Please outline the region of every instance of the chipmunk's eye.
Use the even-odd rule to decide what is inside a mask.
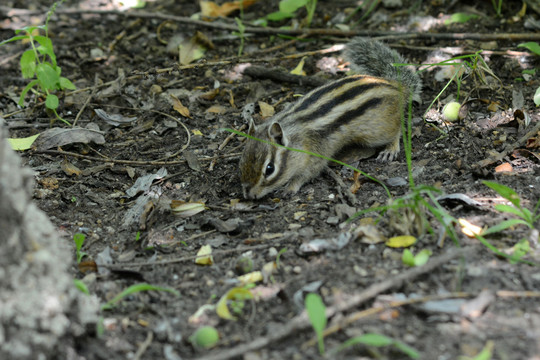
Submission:
[[[265,171],[265,176],[267,177],[271,175],[275,170],[274,164],[271,162],[267,164]]]

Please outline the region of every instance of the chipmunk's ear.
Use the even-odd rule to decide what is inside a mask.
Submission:
[[[269,138],[275,143],[279,144],[280,145],[287,146],[288,142],[288,140],[280,124],[276,122],[275,122],[269,127],[268,132]]]
[[[253,136],[255,135],[256,127],[256,126],[252,118],[250,118],[249,123],[249,127],[247,133],[248,135]]]

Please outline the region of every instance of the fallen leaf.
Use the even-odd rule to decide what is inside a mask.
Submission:
[[[187,65],[194,61],[199,59],[203,57],[206,51],[210,46],[211,42],[204,36],[197,34],[196,35],[187,40],[183,41],[179,46],[179,60],[182,65]]]
[[[242,8],[245,9],[250,6],[254,4],[258,0],[245,0],[241,1],[236,1],[223,3],[221,6],[212,1],[200,1],[201,13],[203,16],[210,17],[226,17],[231,13]]]
[[[291,71],[290,72],[291,74],[305,76],[306,74],[303,70],[303,69],[305,62],[305,57],[303,57],[295,68]]]
[[[415,244],[417,240],[414,236],[406,235],[401,235],[403,236],[398,236],[390,238],[386,241],[385,245],[389,247],[396,248],[402,248],[409,247]]]
[[[216,312],[218,316],[224,319],[231,320],[237,320],[230,312],[228,306],[228,301],[241,301],[253,299],[253,295],[248,289],[241,287],[236,287],[231,289],[225,294],[221,298],[216,305]]]
[[[195,263],[199,265],[212,265],[213,263],[212,249],[210,245],[205,245],[201,247],[197,253],[197,258],[195,259]]]
[[[64,159],[61,164],[61,168],[64,172],[66,175],[71,176],[75,175],[76,176],[80,176],[82,172],[82,171],[66,159]]]
[[[18,151],[29,150],[35,141],[40,135],[39,133],[37,134],[29,137],[21,138],[9,138],[7,139],[13,150]]]
[[[86,144],[92,142],[99,144],[105,144],[105,139],[101,132],[93,130],[81,128],[71,128],[67,129],[61,128],[52,128],[43,132],[35,142],[34,144],[37,150],[41,151],[66,145],[76,143],[82,143]]]
[[[170,206],[172,211],[175,215],[180,216],[185,218],[190,217],[201,212],[205,210],[205,204],[202,202],[187,202],[179,200],[172,200]]]
[[[173,100],[174,105],[173,106],[174,110],[175,110],[183,116],[189,118],[191,118],[190,112],[188,108],[183,105],[179,99],[175,96],[171,94],[172,95],[170,95]]]
[[[137,120],[137,117],[127,117],[123,115],[119,114],[109,114],[102,109],[94,109],[94,111],[98,117],[99,117],[109,124],[116,127],[123,127],[128,126],[133,124],[133,122]]]
[[[475,235],[479,235],[481,234],[483,229],[479,226],[475,225],[464,219],[459,219],[458,222],[461,227],[461,231],[467,236],[471,238],[475,238]]]
[[[499,173],[502,172],[512,172],[513,170],[513,168],[511,164],[509,163],[504,163],[500,165],[499,164],[496,168],[495,166],[495,172]]]
[[[212,105],[212,106],[208,108],[205,112],[208,113],[212,113],[216,114],[221,115],[226,113],[227,109],[225,106],[219,105]]]
[[[259,101],[258,104],[260,109],[260,113],[263,119],[265,119],[274,115],[275,114],[275,110],[273,106],[269,104],[262,101]]]

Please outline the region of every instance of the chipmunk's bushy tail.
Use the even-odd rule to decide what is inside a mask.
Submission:
[[[404,64],[408,62],[399,54],[381,42],[364,38],[358,37],[351,40],[347,46],[344,53],[345,58],[350,62],[351,69],[360,74],[375,76],[397,81],[407,86],[412,91],[414,101],[419,101],[422,87],[422,83],[420,78],[416,72],[409,66],[393,66],[394,63]]]

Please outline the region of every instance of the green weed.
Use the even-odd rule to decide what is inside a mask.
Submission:
[[[57,118],[69,125],[71,125],[68,121],[60,117],[57,111],[59,104],[59,100],[57,95],[52,93],[58,90],[62,91],[66,89],[74,90],[75,86],[70,80],[60,75],[62,71],[58,65],[56,55],[54,52],[52,41],[48,36],[48,22],[57,7],[63,0],[54,4],[48,14],[45,25],[37,26],[29,26],[15,31],[16,36],[0,42],[0,46],[16,41],[28,41],[31,47],[23,53],[20,59],[20,68],[24,79],[32,79],[29,84],[25,87],[21,93],[18,104],[24,107],[24,99],[27,93],[31,90],[45,97],[45,104],[48,109],[52,110]],[[38,35],[40,31],[44,31],[45,35]],[[35,91],[35,86],[41,91]]]
[[[77,263],[80,263],[83,257],[87,255],[87,253],[86,252],[82,252],[81,249],[86,237],[83,233],[77,233],[73,235],[73,240],[76,246],[76,255]]]
[[[324,336],[323,332],[327,324],[326,312],[326,308],[321,298],[318,294],[312,293],[308,293],[305,299],[305,306],[308,317],[316,334],[318,342],[319,353],[323,356],[325,352],[324,343]]]
[[[145,283],[137,284],[131,286],[124,290],[106,303],[101,306],[102,311],[111,309],[119,302],[124,298],[135,293],[143,291],[164,291],[172,293],[176,296],[180,296],[178,292],[174,289],[156,286]]]
[[[329,352],[334,355],[341,351],[354,345],[361,344],[372,347],[381,347],[392,346],[406,355],[410,358],[414,359],[418,359],[420,355],[418,351],[402,342],[393,339],[383,335],[374,333],[368,333],[363,335],[351,338],[336,348]]]
[[[317,0],[281,0],[279,4],[279,11],[269,14],[265,18],[262,22],[265,23],[265,20],[274,21],[280,21],[285,19],[292,18],[296,16],[296,11],[301,8],[305,7],[307,11],[307,15],[305,19],[305,24],[308,28],[311,24],[316,7],[317,3]]]
[[[501,12],[503,0],[492,0],[492,5],[495,11],[497,16],[499,17],[501,16]]]

